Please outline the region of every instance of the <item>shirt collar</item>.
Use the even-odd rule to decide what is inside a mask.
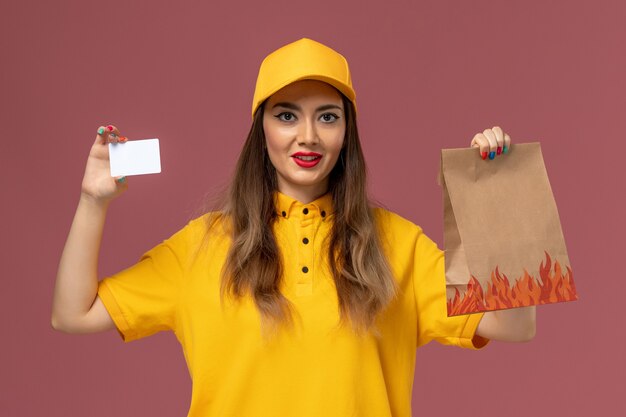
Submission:
[[[328,192],[310,203],[302,203],[294,198],[291,197],[278,191],[274,191],[274,199],[277,212],[279,217],[286,218],[293,216],[304,218],[313,218],[318,216],[325,220],[333,213],[333,204],[331,192]]]

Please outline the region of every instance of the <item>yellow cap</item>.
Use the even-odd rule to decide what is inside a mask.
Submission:
[[[252,118],[259,106],[263,101],[282,88],[289,84],[298,80],[313,79],[325,82],[335,87],[351,101],[356,111],[356,95],[352,85],[350,73],[347,60],[340,54],[332,49],[316,41],[307,38],[303,38],[278,49],[266,57],[261,64],[258,75],[252,105]]]

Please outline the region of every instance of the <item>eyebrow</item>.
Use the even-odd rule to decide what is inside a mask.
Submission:
[[[289,109],[301,111],[302,109],[296,104],[289,102],[280,102],[275,104],[272,108],[273,109],[277,107],[284,107]],[[320,106],[316,109],[317,112],[330,109],[337,109],[341,110],[343,109],[339,106],[334,104],[328,104]]]

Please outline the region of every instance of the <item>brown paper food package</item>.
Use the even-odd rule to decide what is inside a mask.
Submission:
[[[483,160],[476,148],[442,149],[439,181],[443,190],[445,267],[448,316],[578,300],[556,204],[547,175],[539,142],[512,144],[507,153],[490,160]]]

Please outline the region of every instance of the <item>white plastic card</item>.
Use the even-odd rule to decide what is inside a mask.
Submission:
[[[122,143],[109,143],[110,165],[111,177],[160,173],[161,169],[159,146],[159,138],[153,138],[154,139],[135,140]]]

